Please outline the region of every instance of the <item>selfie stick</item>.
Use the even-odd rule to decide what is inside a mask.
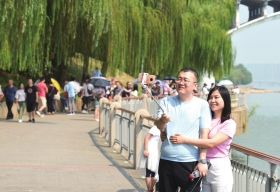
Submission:
[[[165,115],[166,113],[163,109],[155,98],[149,90],[148,89],[147,90],[145,86],[145,84],[141,83],[143,89],[146,89],[147,93],[148,92],[150,95],[154,100],[159,107],[162,111]]]

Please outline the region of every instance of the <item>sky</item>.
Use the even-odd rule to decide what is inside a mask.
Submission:
[[[234,32],[232,36],[232,41],[236,54],[235,65],[240,63],[245,64],[265,64],[269,63],[274,64],[280,64],[280,19],[272,21],[266,22],[258,25],[246,27],[246,29]],[[248,9],[246,6],[240,5],[240,25],[248,20]],[[268,14],[274,13],[272,8],[268,6]]]

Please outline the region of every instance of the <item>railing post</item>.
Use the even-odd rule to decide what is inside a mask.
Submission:
[[[121,104],[117,102],[113,102],[110,106],[110,112],[109,117],[110,115],[109,131],[108,142],[110,147],[113,147],[115,136],[115,127],[116,111],[117,111],[116,108],[120,108],[121,106]]]
[[[135,124],[134,141],[135,141],[134,148],[133,153],[134,151],[133,158],[133,168],[136,169],[136,165],[138,164],[139,159],[139,155],[142,145],[143,142],[141,141],[143,140],[142,135],[142,122],[147,120],[143,120],[141,117],[141,115],[150,116],[149,112],[147,110],[143,109],[140,109],[135,112]]]
[[[276,191],[277,187],[277,182],[278,172],[277,165],[276,165],[272,163],[270,163],[270,179],[269,183],[270,187],[268,188],[270,188],[270,192],[274,191],[272,192]]]
[[[118,102],[121,103],[122,101],[122,97],[119,95],[115,95],[113,99],[114,102]]]
[[[249,155],[245,155],[247,156],[246,167],[247,167],[246,172],[246,192],[249,192],[250,191],[249,182],[250,175],[249,174],[249,168],[248,170],[249,164]]]
[[[101,134],[103,130],[104,124],[104,120],[106,117],[105,118],[105,113],[104,104],[110,103],[109,102],[107,98],[101,98],[99,102],[100,102],[100,112],[99,127],[99,134]]]
[[[143,101],[142,99],[143,103],[143,107],[142,105],[143,109],[148,110],[147,105],[147,95],[145,94],[140,95],[143,97]]]

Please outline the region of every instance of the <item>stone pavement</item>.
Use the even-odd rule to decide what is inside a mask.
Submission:
[[[60,192],[64,191],[71,192],[113,191],[121,192],[144,191],[143,184],[144,179],[136,179],[129,175],[132,173],[135,177],[137,171],[132,169],[130,164],[120,155],[115,153],[112,148],[106,147],[107,143],[98,133],[98,123],[93,120],[93,114],[77,114],[73,116],[68,116],[65,114],[56,114],[43,117],[45,118],[36,117],[36,123],[19,123],[15,120],[6,121],[4,118],[0,119],[0,192],[35,192],[39,191],[54,192]],[[123,161],[123,165],[117,163]],[[110,154],[113,154],[113,158]]]

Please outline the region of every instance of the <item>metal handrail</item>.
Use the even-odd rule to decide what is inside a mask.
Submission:
[[[135,115],[135,112],[122,108],[116,108],[116,109],[127,113],[133,115]]]
[[[280,165],[280,158],[274,156],[261,152],[257,151],[253,149],[249,148],[233,143],[231,145],[231,149],[233,149],[235,150],[243,153],[250,156],[255,157],[262,160],[266,161],[270,163],[277,164],[275,165]]]

